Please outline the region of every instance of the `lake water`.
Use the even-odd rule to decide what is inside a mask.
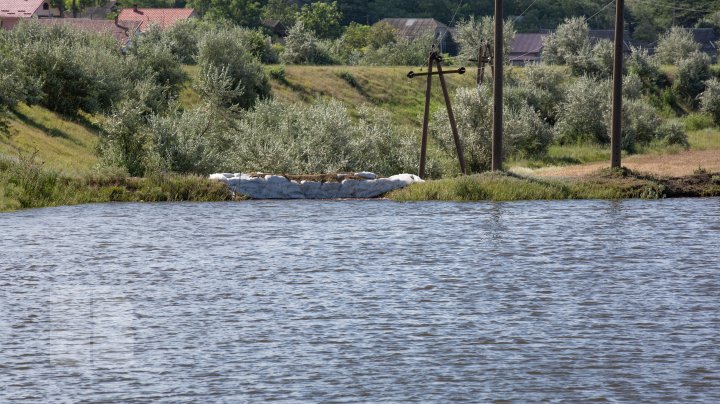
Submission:
[[[374,402],[521,401],[718,402],[720,395],[720,198],[648,201],[574,201],[495,203],[396,203],[388,201],[273,201],[191,204],[105,204],[55,208],[0,214],[0,402],[17,401],[227,402],[308,401]]]

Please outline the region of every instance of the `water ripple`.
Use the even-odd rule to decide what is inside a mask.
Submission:
[[[718,402],[720,395],[720,267],[716,256],[720,239],[720,199],[648,201],[578,201],[498,203],[395,203],[387,201],[284,201],[190,204],[107,204],[32,210],[0,215],[0,401],[174,402],[307,401],[369,402],[528,401]]]

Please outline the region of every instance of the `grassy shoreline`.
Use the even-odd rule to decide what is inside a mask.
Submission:
[[[587,176],[572,178],[546,178],[520,175],[509,173],[486,173],[449,179],[434,180],[412,185],[406,188],[390,193],[387,198],[397,201],[509,201],[532,200],[593,199],[655,199],[679,197],[705,197],[720,196],[720,173],[711,173],[700,171],[688,176],[680,177],[660,177],[624,169],[603,169]]]
[[[150,202],[193,201],[203,202],[216,201],[229,201],[243,198],[235,195],[223,184],[200,176],[185,176],[174,174],[141,178],[107,174],[88,174],[81,176],[68,176],[31,161],[0,159],[0,212],[24,209],[93,203],[122,202]]]
[[[720,173],[697,172],[690,176],[678,177],[659,177],[634,172],[627,169],[604,169],[587,176],[572,178],[547,178],[517,175],[512,173],[486,173],[440,180],[432,180],[389,193],[384,197],[394,201],[502,201],[588,199],[629,199],[633,198],[654,199],[680,197],[720,197]],[[199,176],[164,175],[142,178],[92,174],[81,177],[64,176],[40,166],[0,159],[0,212],[23,209],[94,203],[121,202],[229,201],[247,199],[240,195],[234,195],[225,184]]]

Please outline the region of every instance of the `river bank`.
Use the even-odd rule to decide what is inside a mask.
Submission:
[[[123,202],[206,201],[226,201],[243,198],[233,194],[225,185],[200,176],[185,176],[173,174],[142,178],[130,177],[109,173],[90,173],[79,176],[70,176],[61,174],[54,170],[45,168],[41,165],[30,160],[20,161],[0,158],[0,212],[34,208],[92,203]]]
[[[393,201],[513,201],[528,200],[666,198],[720,196],[720,172],[697,171],[691,175],[674,177],[638,173],[625,168],[618,170],[604,169],[580,176],[546,177],[508,173],[486,173],[447,179],[434,180],[413,184],[405,188],[382,195]],[[87,174],[83,176],[66,176],[30,162],[7,160],[0,160],[0,211],[91,203],[125,202],[204,201],[227,201],[249,199],[242,195],[234,193],[225,183],[199,176],[164,175],[139,178],[108,174]]]
[[[701,170],[690,175],[679,177],[666,177],[640,173],[625,169],[603,169],[578,177],[552,177],[526,176],[510,173],[489,173],[438,180],[415,184],[387,195],[390,199],[398,201],[428,201],[432,200],[455,201],[482,201],[552,200],[567,199],[628,199],[637,198],[654,199],[680,197],[699,197],[720,196],[720,172],[712,173]]]

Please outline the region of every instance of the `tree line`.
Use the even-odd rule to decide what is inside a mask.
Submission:
[[[312,10],[327,10],[334,2],[340,15],[340,22],[344,27],[353,22],[361,24],[370,25],[384,18],[434,18],[446,24],[455,16],[456,21],[474,16],[493,15],[494,0],[437,0],[433,1],[411,0],[323,0],[319,1],[297,0],[119,0],[117,6],[126,8],[136,4],[141,7],[193,7],[202,17],[214,20],[224,20],[246,27],[259,27],[263,18],[277,20],[289,27],[295,24],[298,14]],[[720,0],[682,0],[678,1],[660,0],[627,0],[625,15],[626,26],[638,40],[653,41],[669,26],[720,28]],[[614,5],[605,0],[504,0],[505,18],[514,19],[517,32],[532,32],[541,29],[553,29],[567,18],[575,16],[593,17],[587,22],[592,29],[608,29],[613,27]],[[73,6],[79,9],[107,4],[109,0],[53,0],[54,6],[63,5],[66,10],[71,10]]]

